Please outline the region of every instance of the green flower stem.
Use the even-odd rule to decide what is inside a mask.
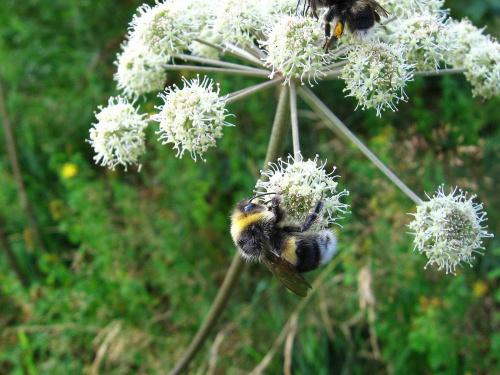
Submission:
[[[319,71],[323,72],[328,73],[333,69],[336,68],[340,68],[346,65],[347,65],[348,61],[346,60],[342,61],[340,61],[326,66]]]
[[[202,39],[196,38],[195,41],[206,45],[227,54],[239,59],[247,62],[255,66],[259,67],[263,67],[264,65],[262,61],[245,51],[238,48],[234,46],[226,46],[222,47],[221,45],[215,44],[208,41]]]
[[[442,69],[426,71],[417,71],[412,74],[415,76],[435,76],[442,75],[455,74],[459,74],[463,73],[467,71],[467,69],[463,68],[452,68],[448,69]]]
[[[234,92],[229,94],[226,100],[226,103],[231,103],[266,88],[277,84],[283,82],[286,78],[279,78],[277,79],[269,80],[259,84]]]
[[[261,70],[255,69],[255,71],[251,70],[235,69],[222,68],[210,67],[197,66],[193,65],[167,65],[164,67],[168,70],[174,70],[191,71],[213,73],[219,73],[232,74],[244,76],[259,77],[268,77],[270,73],[269,71],[262,69]]]
[[[12,171],[13,176],[16,183],[18,196],[22,207],[26,215],[30,229],[37,247],[41,250],[45,250],[45,246],[38,223],[33,209],[29,200],[26,188],[23,179],[18,155],[19,155],[16,144],[11,119],[8,112],[6,100],[7,95],[4,91],[2,77],[0,77],[0,113],[5,133],[5,139],[8,158]],[[38,269],[36,269],[37,276],[40,276]]]
[[[384,26],[398,19],[396,16],[394,16],[382,22],[380,22],[380,25]]]
[[[210,65],[229,68],[245,70],[261,72],[263,70],[245,65],[244,65],[216,60],[198,56],[180,54],[173,57],[178,58],[187,61],[191,61],[201,63],[206,65]]]
[[[4,251],[12,269],[16,275],[21,284],[27,289],[30,285],[29,280],[26,275],[22,272],[21,266],[11,245],[9,241],[6,233],[4,229],[5,227],[5,221],[2,215],[0,215],[0,246]]]
[[[346,127],[339,118],[332,113],[310,89],[303,87],[299,87],[299,94],[318,115],[325,123],[330,128],[335,131],[339,131],[356,145],[378,168],[410,198],[418,205],[422,204],[422,200],[406,185],[379,159]]]
[[[293,151],[295,160],[300,160],[301,151],[300,150],[299,134],[298,123],[297,104],[296,82],[292,80],[290,82],[290,103],[291,123],[292,131]]]
[[[256,46],[252,44],[250,47],[255,56],[260,59],[264,59],[266,56],[266,55],[261,49]],[[255,35],[261,40],[265,40],[265,36],[261,34],[259,37],[259,35]]]
[[[329,72],[323,77],[323,80],[328,80],[339,79],[342,73],[338,70],[333,71]]]
[[[275,162],[282,155],[288,130],[289,108],[290,99],[289,96],[289,91],[284,85],[280,89],[280,95],[272,129],[266,157],[263,168],[263,172],[267,170],[270,162]],[[262,176],[263,181],[265,176]]]
[[[225,277],[225,278],[213,303],[205,319],[200,327],[183,355],[172,370],[168,374],[173,375],[180,374],[187,369],[188,365],[195,356],[215,326],[217,320],[225,307],[232,292],[235,287],[238,280],[244,267],[245,263],[237,251]]]
[[[262,360],[250,373],[250,375],[260,375],[265,371],[280,346],[282,345],[287,334],[290,329],[294,316],[297,317],[305,307],[309,305],[311,299],[320,286],[324,283],[325,278],[332,273],[333,270],[337,267],[340,262],[340,258],[337,257],[327,265],[321,272],[312,284],[312,290],[302,299],[285,324],[282,330],[276,339],[273,346]],[[342,277],[343,277],[342,273],[337,275]]]
[[[219,318],[226,306],[230,296],[237,283],[245,264],[238,252],[236,252],[225,278],[213,303],[205,319],[186,350],[173,369],[169,373],[169,375],[175,375],[180,374],[187,369],[188,365],[195,356],[215,326],[218,318]],[[289,90],[282,86],[280,96],[276,113],[263,169],[267,169],[270,161],[274,161],[283,153],[284,139],[286,134],[288,122],[287,120],[289,96],[288,94]]]
[[[234,53],[238,54],[243,57],[248,59],[251,63],[257,65],[255,66],[263,67],[265,63],[263,63],[255,52],[243,49],[231,44],[225,44],[226,50],[229,50]]]
[[[338,58],[344,54],[348,51],[350,47],[348,46],[344,46],[340,47],[336,50],[333,53],[333,60]]]

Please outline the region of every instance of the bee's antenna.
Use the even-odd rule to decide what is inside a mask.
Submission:
[[[295,10],[295,14],[297,14],[297,11],[300,4],[301,0],[298,0],[297,5]]]
[[[258,194],[250,198],[249,203],[253,200],[257,198],[259,198],[263,196],[274,194],[278,194],[274,192],[268,192],[270,193],[266,193]]]

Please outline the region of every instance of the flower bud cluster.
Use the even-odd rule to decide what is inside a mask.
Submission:
[[[122,45],[123,52],[118,55],[116,63],[117,69],[114,78],[117,82],[118,89],[122,90],[125,96],[136,99],[140,96],[150,92],[159,91],[163,89],[165,85],[167,75],[165,69],[166,62],[160,57],[150,53],[146,46],[134,39],[129,39],[126,43]]]
[[[377,115],[381,116],[381,111],[389,108],[396,111],[396,104],[401,100],[406,100],[406,95],[404,89],[406,82],[412,80],[413,76],[412,71],[413,66],[407,63],[404,57],[404,47],[397,44],[389,44],[380,42],[356,47],[347,55],[347,63],[343,69],[341,78],[346,82],[346,88],[343,90],[348,92],[348,96],[354,96],[363,110],[366,108],[375,108],[377,111]]]
[[[442,13],[446,13],[446,10],[443,10],[444,0],[380,0],[379,2],[390,14],[392,16],[402,19],[408,18],[412,16],[412,15],[429,13],[431,14]]]
[[[118,70],[115,76],[119,89],[122,89],[126,96],[136,98],[149,92],[158,91],[164,88],[166,77],[165,67],[174,55],[180,54],[187,49],[204,25],[209,14],[207,2],[203,0],[198,1],[190,0],[167,0],[152,7],[146,4],[139,7],[138,12],[132,19],[126,41],[122,46],[123,52],[118,55],[117,62]]]
[[[163,144],[172,143],[177,151],[177,157],[181,157],[186,150],[196,162],[198,156],[203,160],[203,153],[210,147],[214,147],[217,139],[221,137],[223,126],[232,125],[224,120],[229,116],[225,107],[225,100],[219,96],[219,87],[214,91],[214,82],[206,77],[201,81],[199,77],[190,81],[183,78],[185,86],[181,89],[175,85],[159,95],[164,101],[164,105],[158,106],[160,112],[151,118],[159,123],[159,140],[163,140]]]
[[[267,171],[261,172],[266,181],[261,179],[257,181],[256,189],[262,189],[266,192],[282,194],[282,206],[293,220],[299,222],[304,222],[316,206],[319,201],[323,199],[324,205],[319,217],[313,226],[319,230],[327,227],[339,218],[338,213],[347,213],[348,205],[340,202],[340,197],[350,194],[345,190],[338,192],[337,187],[338,183],[333,179],[339,176],[333,175],[335,168],[328,174],[324,168],[326,163],[318,162],[318,155],[314,159],[303,160],[302,155],[295,160],[292,156],[288,156],[287,161],[278,158],[278,163],[270,163]]]
[[[444,16],[427,13],[425,14],[415,14],[408,18],[401,21],[395,36],[395,40],[399,43],[404,46],[403,52],[407,61],[414,64],[416,69],[422,71],[439,69],[440,62],[444,61],[450,52],[458,48],[457,37],[453,30],[445,20]]]
[[[94,160],[104,166],[114,169],[118,164],[122,164],[126,171],[129,164],[138,164],[138,157],[145,152],[145,135],[144,131],[147,126],[147,122],[144,118],[145,114],[138,114],[137,109],[124,98],[120,97],[110,97],[107,107],[99,107],[100,112],[96,113],[97,123],[93,124],[93,128],[90,129],[90,143],[94,149],[95,153]]]
[[[324,31],[320,26],[320,24],[310,17],[288,16],[284,16],[275,24],[265,30],[264,33],[267,39],[259,42],[268,54],[264,60],[266,65],[272,68],[271,78],[277,73],[285,77],[287,83],[292,79],[299,79],[302,83],[306,79],[311,85],[311,79],[316,82],[317,76],[326,74],[320,70],[329,62],[329,54],[325,52],[323,47],[324,43]]]
[[[445,269],[447,273],[455,273],[456,267],[463,261],[470,264],[473,257],[473,253],[483,249],[481,238],[492,237],[481,224],[486,218],[486,213],[482,211],[482,204],[474,203],[475,195],[467,197],[468,193],[461,190],[453,189],[447,196],[444,191],[444,187],[440,186],[436,194],[428,201],[417,206],[417,212],[413,214],[414,219],[408,226],[413,230],[415,249],[426,255],[429,260],[427,264],[436,264],[440,269]]]
[[[449,56],[454,66],[466,67],[465,77],[473,86],[472,91],[473,95],[488,98],[500,95],[500,45],[496,39],[487,35],[483,35],[484,29],[479,29],[472,24],[467,18],[459,22],[456,21],[452,23],[452,27],[461,42],[460,47]]]
[[[218,35],[222,41],[222,45],[232,44],[241,47],[251,47],[256,41],[256,33],[262,30],[263,25],[269,22],[271,18],[272,7],[274,2],[266,0],[219,0],[215,10],[215,17],[208,23],[214,35]]]

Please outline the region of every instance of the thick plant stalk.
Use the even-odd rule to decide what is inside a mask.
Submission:
[[[458,67],[460,68],[457,68],[441,69],[426,71],[417,71],[412,74],[415,76],[435,76],[442,75],[455,74],[459,74],[463,73],[467,71],[467,69]]]
[[[173,57],[178,58],[185,61],[191,61],[204,64],[234,69],[245,70],[255,71],[260,72],[262,69],[252,67],[244,65],[217,60],[207,58],[198,56],[180,54]]]
[[[299,94],[329,127],[333,126],[334,130],[339,131],[356,145],[382,172],[412,200],[419,206],[423,201],[404,183],[379,159],[348,129],[343,122],[320,101],[310,89],[302,87],[299,87]]]
[[[244,61],[253,65],[260,68],[264,67],[264,63],[253,55],[246,51],[236,47],[232,45],[225,45],[224,47],[218,44],[213,43],[199,38],[195,38],[195,41],[206,45],[220,51],[221,52],[229,55]]]
[[[294,317],[297,318],[305,307],[308,306],[311,299],[325,279],[340,262],[340,258],[337,257],[324,268],[312,284],[312,290],[300,302],[295,310],[291,314],[271,348],[261,361],[250,373],[250,375],[262,375],[267,368],[279,348],[283,343],[291,327]]]
[[[292,129],[293,151],[295,160],[299,160],[301,154],[299,138],[298,119],[297,104],[296,85],[295,81],[290,81],[290,101],[291,121]]]
[[[226,306],[229,298],[236,285],[245,264],[238,252],[236,252],[225,278],[213,303],[205,319],[186,350],[175,366],[169,373],[169,375],[175,375],[180,374],[187,369],[188,365],[195,356],[215,326],[217,320]],[[267,169],[269,162],[276,160],[282,153],[287,130],[289,109],[289,89],[282,87],[269,143],[266,157],[263,169]]]
[[[165,68],[172,71],[180,70],[181,71],[191,71],[209,73],[216,73],[233,74],[243,76],[266,78],[269,76],[269,71],[262,69],[247,70],[239,69],[221,68],[215,67],[211,67],[188,65],[166,65]]]
[[[2,80],[0,76],[0,112],[5,133],[6,145],[9,161],[12,169],[12,173],[17,186],[17,188],[19,199],[28,219],[29,226],[32,232],[36,244],[39,249],[45,249],[41,234],[31,205],[29,201],[25,186],[23,180],[14,137],[12,129],[12,124],[8,115],[6,101],[6,97],[4,92]]]
[[[4,229],[5,227],[5,223],[2,216],[0,216],[0,246],[3,248],[12,269],[17,276],[22,285],[26,288],[30,287],[29,286],[29,281],[25,274],[23,273],[13,250],[11,247]]]
[[[230,93],[225,101],[227,105],[228,104],[246,97],[246,96],[251,95],[259,91],[269,87],[275,85],[284,81],[284,78],[277,78],[279,79],[268,80],[262,83],[246,88]]]

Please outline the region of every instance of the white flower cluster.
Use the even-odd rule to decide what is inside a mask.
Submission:
[[[140,40],[152,54],[161,57],[168,62],[172,56],[180,53],[185,49],[198,33],[199,28],[197,16],[190,8],[192,2],[188,0],[186,1],[167,1],[160,3],[153,7],[146,4],[142,5],[138,10],[139,14],[133,17],[130,27],[130,38]]]
[[[447,12],[441,8],[444,4],[444,0],[379,0],[379,2],[391,15],[401,19],[407,18],[412,16],[412,15],[429,13],[432,14],[441,13],[445,13]]]
[[[500,45],[497,40],[487,35],[483,35],[484,29],[479,29],[472,24],[467,18],[459,22],[456,21],[452,23],[453,30],[457,35],[461,43],[459,48],[451,54],[451,60],[454,65],[466,68],[465,76],[473,87],[472,91],[474,96],[479,96],[484,98],[488,98],[500,95]]]
[[[328,56],[323,47],[325,39],[324,32],[319,23],[310,17],[286,16],[280,19],[277,23],[268,28],[264,32],[267,40],[259,41],[268,54],[264,60],[266,65],[272,68],[271,78],[277,73],[285,77],[287,83],[292,79],[299,79],[303,83],[305,78],[311,85],[311,78],[316,82],[318,75],[326,73],[320,71],[329,61]]]
[[[460,190],[457,196],[457,188],[453,189],[448,196],[444,193],[444,187],[440,186],[436,194],[428,201],[417,206],[417,212],[412,214],[415,218],[408,226],[413,230],[415,247],[420,253],[424,253],[429,260],[427,264],[438,264],[439,270],[445,269],[447,273],[455,273],[456,268],[463,260],[471,265],[474,252],[481,253],[477,250],[484,249],[481,238],[493,236],[481,224],[486,218],[486,213],[482,211],[483,205],[472,202],[476,195],[467,198],[467,192]]]
[[[312,160],[304,161],[301,155],[296,161],[292,156],[288,156],[287,161],[278,158],[278,164],[270,163],[270,168],[261,174],[267,177],[267,181],[258,180],[255,189],[262,189],[270,193],[278,193],[282,195],[282,204],[292,219],[299,222],[304,222],[309,215],[315,208],[321,198],[325,202],[320,215],[313,226],[318,229],[324,229],[339,218],[338,212],[347,213],[348,205],[340,202],[341,197],[350,193],[345,190],[338,192],[337,187],[338,183],[334,180],[335,167],[329,174],[324,169],[326,162],[318,164],[318,155]]]
[[[164,105],[156,107],[161,111],[151,118],[159,123],[159,140],[163,140],[163,144],[172,143],[177,151],[177,157],[181,157],[185,151],[189,152],[194,160],[197,161],[197,154],[203,160],[203,153],[210,147],[215,146],[216,140],[222,136],[222,127],[232,125],[224,120],[229,116],[225,107],[225,100],[219,96],[219,87],[214,92],[214,82],[205,77],[201,83],[199,78],[188,81],[184,78],[185,87],[180,89],[175,85],[159,95],[164,101]]]
[[[340,39],[335,50],[329,53],[325,53],[325,7],[320,10],[319,21],[309,14],[303,16],[300,9],[293,15],[297,8],[297,0],[221,0],[216,2],[207,0],[163,0],[152,6],[142,5],[131,23],[128,38],[117,61],[118,69],[115,77],[124,94],[132,98],[163,89],[166,78],[165,70],[172,57],[189,50],[192,54],[216,60],[220,59],[223,49],[245,55],[257,66],[259,58],[270,71],[269,78],[284,77],[287,85],[292,79],[312,85],[325,76],[345,78],[349,95],[355,97],[362,109],[375,108],[378,116],[386,108],[395,109],[398,101],[406,98],[403,89],[405,82],[413,78],[412,70],[433,70],[445,67],[465,68],[467,78],[473,86],[473,94],[487,98],[500,93],[499,45],[494,39],[484,36],[467,21],[459,23],[453,21],[443,9],[444,0],[379,0],[390,16],[382,19],[383,27],[377,24],[374,33],[350,33],[348,25],[344,25],[345,33]],[[372,63],[379,53],[386,67],[376,64],[366,76],[366,61]],[[373,74],[377,70],[385,78],[376,79]],[[340,67],[347,62],[347,68],[340,72]],[[356,34],[373,37],[355,38]],[[367,77],[367,83],[360,82]],[[221,48],[213,48],[214,44]]]
[[[413,15],[409,18],[402,20],[395,35],[395,40],[405,47],[402,49],[406,59],[409,63],[414,63],[417,70],[434,70],[439,68],[441,62],[454,50],[458,48],[457,40],[457,36],[449,25],[444,16],[429,13],[425,14],[417,14]]]
[[[215,17],[210,21],[209,26],[213,29],[213,34],[219,36],[223,45],[231,44],[242,47],[251,47],[256,40],[255,36],[270,19],[273,3],[272,1],[262,0],[219,0],[215,12]]]
[[[141,43],[135,40],[129,40],[122,46],[123,52],[118,55],[116,63],[117,67],[117,71],[114,77],[117,82],[117,87],[123,91],[124,95],[130,98],[136,98],[147,93],[162,90],[165,85],[167,75],[165,71],[166,62],[160,57],[150,53],[146,47]]]
[[[173,56],[183,52],[198,35],[200,29],[204,26],[206,19],[209,15],[207,2],[190,0],[166,0],[151,7],[147,3],[138,8],[138,13],[131,22],[127,40],[122,46],[123,52],[118,55],[117,62],[118,70],[115,76],[119,89],[122,89],[126,96],[135,98],[149,92],[163,90],[166,78],[165,66]]]
[[[319,21],[309,14],[302,15],[296,0],[158,0],[154,6],[142,5],[131,22],[126,42],[122,45],[123,52],[117,55],[115,80],[124,97],[134,100],[145,94],[165,90],[166,72],[173,58],[188,52],[213,59],[204,61],[214,66],[208,69],[235,69],[243,74],[260,76],[267,69],[270,79],[283,78],[286,84],[293,80],[312,85],[322,78],[342,78],[346,85],[344,93],[355,98],[362,109],[375,108],[379,117],[386,108],[395,110],[399,101],[407,99],[404,89],[407,82],[413,80],[414,70],[429,70],[447,66],[464,69],[466,78],[472,83],[474,95],[486,98],[500,94],[500,45],[495,39],[485,35],[467,20],[459,22],[452,21],[442,9],[443,0],[378,0],[391,13],[388,18],[383,18],[383,27],[378,25],[372,39],[360,40],[349,34],[349,24],[344,25],[345,33],[331,52],[325,52],[325,13],[329,10],[322,6]],[[161,139],[166,143],[173,142],[179,157],[188,150],[194,159],[216,143],[227,116],[224,102],[213,89],[213,82],[199,79],[191,82],[186,81],[187,87],[181,90],[174,86],[161,95],[165,102],[156,118],[160,123]],[[225,52],[249,63],[252,67],[240,67],[217,61]],[[113,159],[103,151],[97,157],[105,163]],[[206,93],[196,101],[195,97],[202,92]],[[192,57],[196,61],[204,60]],[[124,99],[115,99],[122,103]]]
[[[125,99],[121,97],[110,97],[107,107],[99,107],[100,112],[95,114],[98,121],[90,131],[90,142],[96,153],[94,160],[102,165],[106,165],[113,170],[118,164],[122,164],[126,171],[128,164],[138,164],[138,157],[145,152],[145,135],[144,130],[147,126],[147,122],[144,118],[145,114],[138,114],[136,108]]]
[[[402,100],[406,100],[406,95],[404,89],[406,82],[413,79],[412,70],[413,66],[407,63],[404,57],[404,47],[397,44],[389,44],[380,42],[357,47],[350,52],[347,58],[347,65],[343,68],[341,77],[345,80],[346,84],[344,91],[350,92],[347,96],[352,96],[356,98],[363,109],[368,108],[375,108],[379,116],[386,107],[396,111],[395,104]]]

